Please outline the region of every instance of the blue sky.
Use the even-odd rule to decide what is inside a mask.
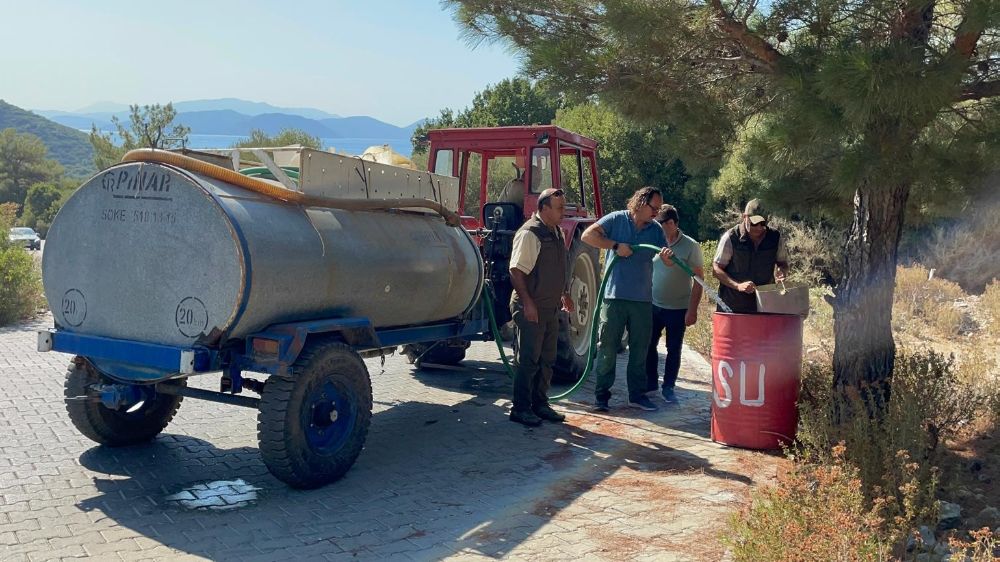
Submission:
[[[517,73],[517,58],[500,45],[482,44],[473,49],[461,38],[458,26],[436,0],[327,0],[263,1],[172,0],[158,3],[115,0],[0,0],[2,31],[0,35],[0,99],[24,108],[73,111],[100,101],[141,104],[232,97],[290,107],[313,107],[341,115],[369,115],[400,126],[437,114],[442,107],[462,108],[469,105],[475,92]]]

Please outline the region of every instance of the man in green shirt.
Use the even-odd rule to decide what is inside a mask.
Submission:
[[[653,316],[653,329],[647,352],[646,367],[648,393],[658,390],[658,343],[662,333],[665,329],[667,352],[664,364],[664,376],[660,393],[666,403],[677,403],[674,390],[680,367],[683,338],[687,327],[697,322],[697,309],[704,289],[671,260],[665,262],[657,259],[653,264],[652,286]],[[667,255],[683,260],[702,279],[704,274],[702,251],[698,242],[683,233],[678,226],[679,215],[675,207],[664,203],[660,208],[654,220],[661,226],[667,242]]]

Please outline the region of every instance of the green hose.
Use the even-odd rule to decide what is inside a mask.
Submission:
[[[550,400],[559,400],[568,396],[578,389],[591,373],[594,361],[600,310],[603,303],[606,285],[609,278],[608,272],[615,266],[619,258],[618,254],[613,254],[603,276],[592,318],[590,341],[587,357],[587,362],[584,372],[573,386],[564,392],[550,397]],[[502,340],[493,309],[494,296],[491,287],[487,285],[485,294],[485,302],[490,322],[490,326],[496,343],[509,377],[514,378],[513,369],[503,348]],[[634,252],[637,249],[650,250],[658,253],[662,248],[649,244],[630,245]],[[682,266],[689,275],[694,275],[686,265]],[[675,263],[684,263],[674,259]]]
[[[246,168],[239,170],[240,173],[249,177],[266,177],[271,179],[275,179],[273,173],[266,167],[262,166],[260,167],[256,167]],[[297,180],[299,179],[299,167],[281,167],[281,168],[289,178]]]

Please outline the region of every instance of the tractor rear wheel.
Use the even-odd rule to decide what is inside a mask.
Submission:
[[[590,340],[593,323],[593,317],[597,302],[600,275],[599,270],[599,251],[576,237],[572,243],[568,256],[568,266],[570,278],[570,295],[574,303],[574,312],[560,314],[560,330],[557,357],[553,372],[554,378],[561,382],[576,382],[584,372],[590,350]]]

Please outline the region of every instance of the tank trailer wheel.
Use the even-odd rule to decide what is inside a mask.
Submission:
[[[470,344],[467,340],[445,340],[434,343],[424,343],[408,344],[403,346],[402,353],[406,355],[409,362],[419,369],[422,363],[437,364],[455,366],[465,359],[466,351]]]
[[[138,444],[151,440],[165,428],[177,412],[183,397],[157,393],[154,399],[140,402],[128,408],[111,409],[96,401],[82,400],[66,400],[66,408],[72,423],[83,435],[100,444],[114,447]],[[114,384],[113,380],[102,375],[87,361],[70,363],[65,379],[64,396],[71,399],[87,395],[89,386],[96,384]],[[186,386],[186,378],[172,382],[180,386]]]
[[[259,448],[265,465],[274,476],[295,488],[315,488],[332,482],[343,476],[356,460],[364,445],[372,413],[372,394],[368,370],[360,356],[344,343],[327,340],[308,345],[293,366],[293,379],[271,377],[264,386],[258,417]]]
[[[597,302],[600,277],[599,272],[599,258],[597,250],[576,237],[572,243],[568,257],[568,266],[570,278],[570,295],[574,302],[574,312],[560,314],[560,328],[557,357],[553,370],[554,377],[561,381],[575,382],[584,372],[590,347],[590,338],[594,312]]]

